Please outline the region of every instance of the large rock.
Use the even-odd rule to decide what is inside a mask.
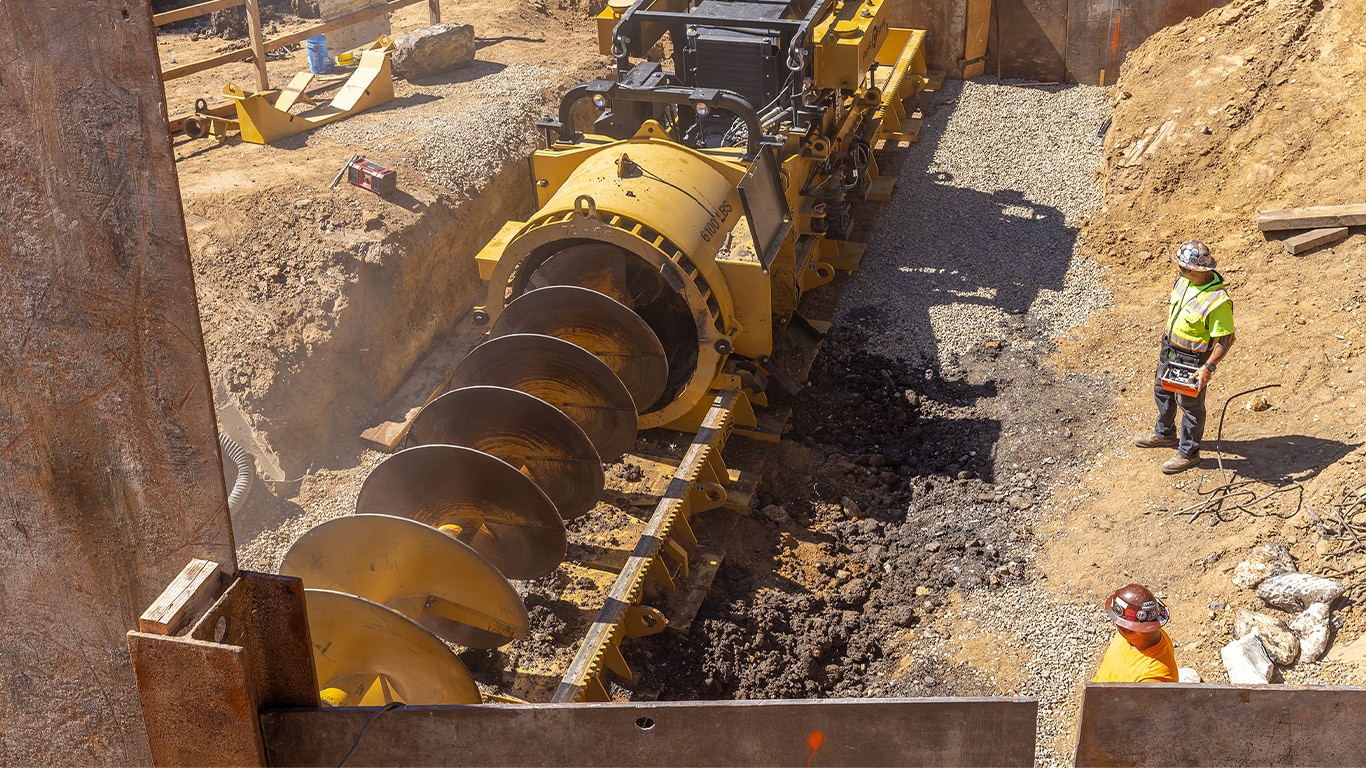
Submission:
[[[438,24],[402,35],[395,42],[395,50],[390,59],[395,73],[408,80],[435,76],[472,64],[475,56],[475,34],[472,26],[464,24]]]
[[[1297,573],[1285,573],[1265,579],[1257,588],[1257,595],[1269,604],[1287,610],[1300,611],[1306,609],[1310,604],[1321,602],[1330,605],[1345,592],[1343,585],[1331,580],[1309,574]]]
[[[1255,632],[1249,634],[1228,644],[1221,651],[1221,657],[1227,671],[1230,683],[1237,684],[1264,684],[1270,681],[1274,668]]]
[[[1310,662],[1318,661],[1327,650],[1330,636],[1329,607],[1328,603],[1314,603],[1290,622],[1289,627],[1299,637],[1301,651],[1301,661]]]
[[[1298,637],[1282,619],[1240,608],[1235,617],[1234,628],[1235,637],[1241,638],[1251,633],[1258,636],[1268,656],[1274,663],[1284,666],[1294,663],[1300,652],[1300,642]]]
[[[1241,588],[1250,589],[1254,588],[1267,578],[1281,574],[1295,572],[1296,568],[1287,546],[1280,542],[1271,541],[1261,544],[1253,548],[1245,559],[1235,566],[1232,576],[1232,582]]]

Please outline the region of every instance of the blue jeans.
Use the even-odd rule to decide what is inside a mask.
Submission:
[[[1205,396],[1206,391],[1203,387],[1197,396],[1192,397],[1168,391],[1162,388],[1160,378],[1163,365],[1159,362],[1154,381],[1154,397],[1158,410],[1158,416],[1154,430],[1156,435],[1163,438],[1176,437],[1175,420],[1178,407],[1182,416],[1178,452],[1182,457],[1189,458],[1198,456],[1206,419]]]

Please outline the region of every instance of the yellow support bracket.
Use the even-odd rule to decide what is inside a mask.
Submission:
[[[249,93],[235,83],[229,83],[222,93],[235,102],[242,139],[249,143],[266,144],[328,124],[387,102],[394,97],[390,56],[395,47],[388,36],[382,36],[362,54],[360,64],[330,103],[298,114],[288,111],[299,99],[299,95],[274,91]]]

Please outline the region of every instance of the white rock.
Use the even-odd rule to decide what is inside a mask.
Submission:
[[[1301,613],[1289,624],[1289,628],[1300,638],[1301,661],[1312,662],[1319,660],[1327,650],[1330,632],[1329,619],[1329,605],[1325,603],[1314,603]]]
[[[1282,609],[1298,611],[1303,610],[1313,603],[1320,602],[1331,605],[1344,591],[1343,585],[1331,580],[1309,574],[1297,573],[1286,573],[1270,577],[1262,582],[1257,589],[1258,596],[1269,604]]]
[[[1178,671],[1178,682],[1183,683],[1202,683],[1203,681],[1199,673],[1195,669],[1188,667],[1181,667]]]
[[[1252,589],[1269,577],[1297,571],[1287,546],[1280,542],[1273,541],[1261,544],[1253,548],[1245,559],[1235,566],[1232,576],[1233,583],[1243,589]]]
[[[1300,653],[1300,640],[1284,621],[1278,618],[1244,609],[1239,609],[1235,617],[1234,628],[1234,636],[1239,639],[1251,633],[1257,634],[1269,657],[1274,663],[1284,666],[1294,663]]]
[[[1221,657],[1227,671],[1230,683],[1237,684],[1265,684],[1270,680],[1274,667],[1255,633],[1250,633],[1228,644],[1221,651]]]

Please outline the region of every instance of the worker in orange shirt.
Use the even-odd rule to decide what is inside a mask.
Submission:
[[[1093,682],[1178,682],[1178,673],[1172,641],[1162,628],[1170,618],[1167,608],[1150,590],[1140,584],[1128,584],[1113,592],[1105,603],[1106,611],[1116,625],[1117,632],[1109,644]]]

